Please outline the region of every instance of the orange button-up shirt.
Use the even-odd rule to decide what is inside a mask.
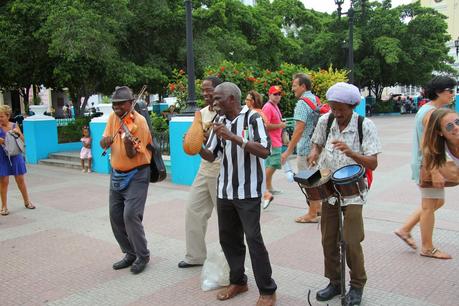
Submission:
[[[134,157],[130,158],[127,156],[124,143],[121,135],[115,136],[113,144],[111,146],[111,159],[110,161],[112,168],[122,171],[128,171],[142,165],[150,164],[151,158],[151,151],[146,148],[147,144],[152,143],[151,133],[144,117],[135,111],[133,111],[134,116],[133,121],[137,128],[132,133],[132,135],[140,140],[140,147]],[[106,137],[112,137],[119,129],[121,124],[118,116],[113,111],[109,117],[103,136]],[[124,134],[124,130],[121,128],[122,134]]]

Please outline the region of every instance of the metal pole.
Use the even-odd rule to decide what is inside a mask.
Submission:
[[[341,195],[339,195],[339,199],[334,204],[338,206],[339,228],[339,235],[340,239],[339,243],[340,253],[340,284],[341,292],[340,297],[341,301],[341,305],[346,305],[346,301],[345,297],[346,293],[345,286],[346,258],[346,244],[344,238],[344,234],[343,223],[344,219],[343,215],[343,211]]]
[[[348,11],[347,13],[349,18],[349,40],[348,61],[348,67],[350,71],[349,78],[349,82],[350,84],[354,84],[354,63],[353,42],[353,35],[354,15],[355,11],[354,10],[351,3],[351,6]]]
[[[188,85],[188,89],[187,106],[183,113],[194,113],[197,109],[195,91],[195,77],[194,64],[193,41],[192,14],[192,0],[185,0],[186,16],[186,35],[187,57],[187,63]]]

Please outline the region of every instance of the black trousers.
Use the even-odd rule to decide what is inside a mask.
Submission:
[[[144,211],[148,190],[150,174],[150,169],[147,167],[140,170],[135,174],[127,188],[121,191],[115,191],[110,187],[109,202],[109,209],[111,226],[115,237],[123,253],[128,254],[132,256],[145,258],[151,256],[147,246],[147,241],[145,237],[144,228],[142,223]]]
[[[246,247],[244,243],[244,235],[245,233],[251,259],[253,272],[260,294],[267,295],[273,294],[278,287],[272,277],[272,271],[268,253],[265,247],[261,233],[260,222],[260,210],[261,198],[253,198],[251,199],[237,200],[217,199],[217,207],[219,231],[220,243],[230,268],[230,283],[240,285],[247,283],[244,266],[246,251]]]

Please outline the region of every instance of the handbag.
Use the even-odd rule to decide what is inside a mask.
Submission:
[[[288,145],[290,141],[290,137],[288,132],[285,128],[282,132],[281,136],[282,140],[282,144],[286,146]]]
[[[439,170],[441,175],[445,178],[445,187],[451,187],[459,185],[459,168],[454,161],[447,161]],[[420,173],[419,186],[425,188],[434,188],[432,184],[432,179],[431,172],[422,165],[421,164]]]

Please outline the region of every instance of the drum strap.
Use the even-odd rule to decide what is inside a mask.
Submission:
[[[358,129],[359,141],[360,145],[362,145],[363,139],[363,122],[365,118],[364,117],[359,115],[358,118]],[[333,113],[330,113],[329,117],[328,118],[326,132],[326,136],[325,140],[327,140],[330,132],[331,126],[332,125],[335,118]]]
[[[365,118],[364,117],[359,115],[358,118],[358,131],[360,147],[362,145],[363,139],[363,122]],[[331,126],[335,118],[333,114],[334,113],[330,113],[327,123],[326,133],[325,144],[327,140],[330,132]],[[368,186],[368,188],[370,188],[373,180],[373,176],[372,171],[371,169],[366,168],[365,174],[367,178]]]

